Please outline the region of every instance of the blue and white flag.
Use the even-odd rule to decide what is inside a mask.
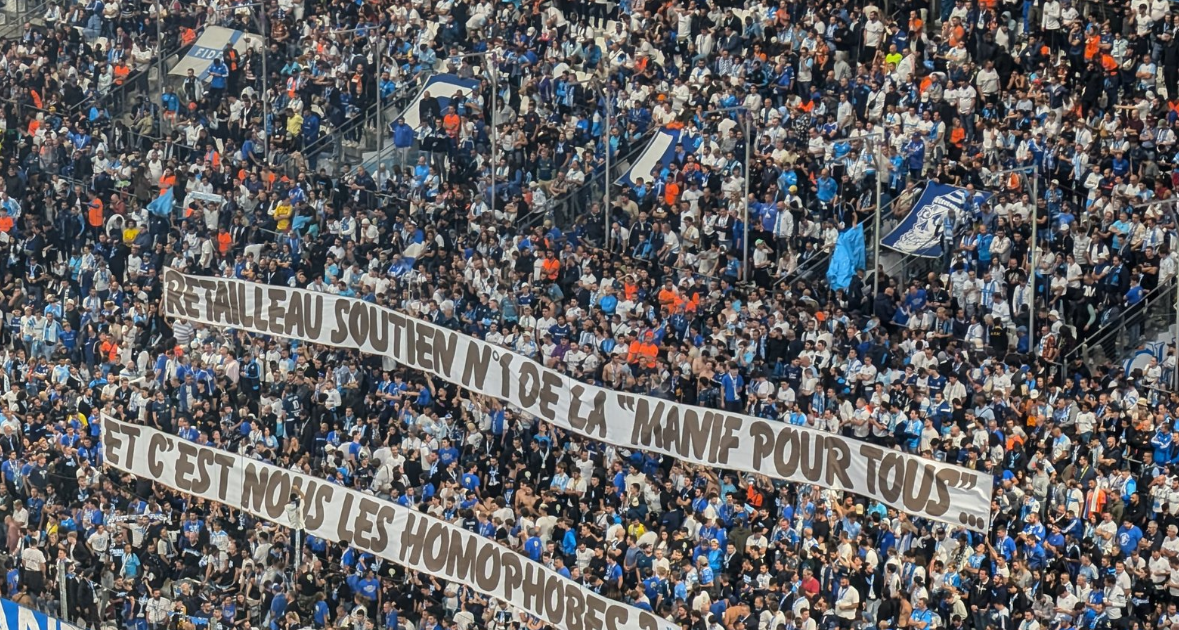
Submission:
[[[465,79],[453,74],[438,74],[430,77],[415,99],[400,113],[407,125],[416,131],[420,129],[423,123],[420,119],[420,102],[427,92],[438,102],[439,107],[444,115],[452,99],[457,95],[470,100],[478,91],[481,82],[476,79]]]
[[[1154,341],[1156,342],[1145,342],[1131,357],[1126,359],[1123,363],[1124,373],[1127,377],[1131,375],[1135,369],[1144,371],[1150,367],[1151,359],[1157,359],[1161,364],[1165,359],[1166,343]]]
[[[208,78],[210,67],[215,59],[223,57],[226,45],[231,45],[240,54],[244,54],[252,47],[265,49],[264,38],[258,35],[218,26],[208,26],[181,59],[169,71],[169,75],[184,77],[190,69],[202,81]]]
[[[829,266],[826,276],[831,290],[839,290],[848,288],[856,271],[865,268],[866,260],[865,242],[862,224],[858,224],[853,227],[840,233],[833,252],[830,258]]]
[[[658,174],[655,169],[658,163],[662,162],[665,167],[673,161],[680,138],[680,129],[665,129],[658,131],[639,157],[631,166],[615,183],[624,186],[631,185],[641,178],[645,184],[650,184]]]
[[[930,182],[904,220],[881,240],[881,244],[903,254],[921,257],[937,258],[943,256],[943,239],[947,216],[951,211],[960,216],[966,209],[972,192],[964,188]],[[986,202],[993,194],[989,192],[975,193],[972,206],[976,207]]]
[[[1,599],[0,604],[0,630],[81,630],[80,628],[64,621],[49,616],[6,599]]]

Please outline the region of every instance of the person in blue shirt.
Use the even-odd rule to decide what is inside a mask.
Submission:
[[[926,598],[919,598],[911,613],[909,623],[909,627],[915,630],[932,630],[932,611],[926,607]]]
[[[1123,555],[1128,556],[1133,551],[1138,549],[1139,543],[1143,537],[1143,533],[1140,528],[1128,519],[1124,519],[1121,527],[1117,530],[1116,541]]]
[[[466,490],[476,492],[479,490],[481,483],[479,472],[479,466],[476,464],[471,464],[468,468],[467,472],[462,475],[461,482],[461,486]]]
[[[414,129],[406,123],[404,117],[398,117],[400,118],[389,126],[396,151],[396,158],[398,166],[403,168],[406,164],[409,152],[413,146],[416,136]]]
[[[369,602],[370,604],[376,601],[380,590],[380,582],[376,577],[374,572],[370,569],[365,573],[365,577],[357,582],[357,594]]]
[[[328,605],[326,601],[326,594],[322,591],[317,591],[315,595],[315,603],[313,607],[313,622],[316,628],[322,628],[326,626],[330,620],[331,613]],[[390,607],[391,603],[386,602],[386,607]],[[394,612],[393,617],[396,621],[396,612]],[[392,630],[396,630],[396,626],[392,626]]]
[[[920,179],[924,171],[924,164],[926,148],[925,143],[919,133],[914,133],[910,141],[906,142],[902,149],[902,153],[905,157],[910,179]]]
[[[270,630],[279,630],[278,621],[282,619],[287,610],[288,604],[288,598],[282,583],[277,582],[271,587],[274,594],[269,610]]]
[[[1008,560],[1016,553],[1016,544],[1014,540],[1008,536],[1008,531],[1006,525],[1001,525],[997,530],[996,540],[994,544],[995,550]]]
[[[604,573],[604,582],[608,585],[613,585],[620,589],[622,588],[623,572],[622,568],[617,562],[613,555],[607,556],[607,562]]]
[[[723,394],[724,406],[727,411],[737,412],[741,411],[745,384],[744,378],[738,372],[738,367],[736,363],[731,363],[728,370],[721,378],[721,384],[723,388]]]
[[[714,583],[715,575],[713,570],[706,558],[702,558],[697,561],[697,566],[698,578],[700,586],[706,589],[711,589]]]
[[[1172,459],[1172,453],[1174,442],[1172,428],[1165,424],[1160,424],[1151,440],[1151,444],[1153,451],[1153,462],[1163,465],[1169,463]]]
[[[399,615],[398,611],[392,602],[386,601],[383,605],[383,609],[381,614],[384,630],[398,630],[399,626]],[[317,604],[317,611],[319,603],[322,603],[322,598],[316,597],[321,600]],[[324,606],[326,610],[326,604]]]
[[[816,196],[821,203],[826,204],[831,204],[838,193],[838,182],[830,175],[829,170],[824,168],[820,172],[819,176],[816,181],[815,190]]]
[[[440,443],[440,447],[437,452],[439,465],[444,468],[459,458],[459,450],[453,446],[448,438],[443,438]]]
[[[216,107],[228,87],[229,69],[224,62],[223,58],[219,57],[210,65],[208,72],[209,74],[209,97],[213,107]]]

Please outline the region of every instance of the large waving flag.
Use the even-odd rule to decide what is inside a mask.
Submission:
[[[168,217],[171,215],[174,203],[174,197],[173,188],[169,187],[157,199],[148,204],[147,208],[152,214],[163,217]]]
[[[866,260],[865,242],[862,224],[858,224],[839,234],[834,250],[830,258],[829,267],[826,275],[830,288],[834,290],[845,289],[850,286],[851,280],[857,270],[865,268]]]
[[[972,195],[969,189],[929,182],[922,194],[899,225],[881,239],[881,245],[910,256],[938,258],[943,255],[943,241],[946,218],[951,212],[959,215],[988,201],[993,194],[986,191],[977,191]]]

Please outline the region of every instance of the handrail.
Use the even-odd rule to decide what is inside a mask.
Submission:
[[[556,226],[563,231],[574,229],[576,223],[576,217],[582,214],[580,212],[558,212],[558,206],[565,207],[589,197],[596,197],[605,192],[605,187],[601,185],[604,180],[611,186],[613,174],[620,165],[625,163],[645,149],[653,138],[656,128],[652,127],[633,142],[628,152],[611,160],[611,173],[607,173],[605,168],[594,169],[582,185],[555,200],[551,200],[547,209],[534,209],[528,215],[517,219],[517,224],[526,229],[531,229],[547,218],[552,218]],[[572,218],[572,221],[557,221],[567,217]],[[603,208],[608,217],[611,209]]]
[[[814,271],[817,266],[829,260],[834,250],[821,250],[821,254],[813,257],[795,269],[790,276],[791,280],[805,277]],[[865,236],[865,242],[870,242],[877,236],[870,231],[874,229],[874,218],[877,212],[888,210],[900,197],[891,197],[883,207],[877,208],[860,222],[864,226]],[[885,215],[881,215],[881,225],[882,231],[886,230],[884,219]],[[875,261],[874,274],[879,265],[879,261]]]
[[[628,262],[633,262],[633,264],[649,263],[651,261],[637,261],[630,255],[613,253],[602,248],[587,244],[583,241],[579,245],[593,253],[603,254],[609,257],[614,257],[621,258]],[[689,267],[684,267],[672,265],[667,266],[676,271],[684,270],[689,271],[693,277],[719,281],[724,279],[720,277],[708,274],[700,273]]]
[[[411,102],[420,88],[419,77],[415,76],[412,84],[398,89],[402,95],[389,103],[383,103],[379,93],[379,84],[377,88],[377,97],[372,105],[364,110],[361,114],[345,120],[341,125],[322,135],[316,140],[302,149],[302,154],[308,158],[321,152],[331,149],[340,135],[358,128],[363,129],[368,128],[371,122],[375,123],[377,111],[389,108],[402,101],[407,105]],[[385,133],[383,129],[377,129],[378,134]],[[382,157],[378,154],[378,163]],[[396,117],[387,120],[397,120]]]
[[[1087,357],[1089,350],[1095,347],[1101,347],[1112,338],[1116,340],[1117,336],[1121,334],[1125,328],[1126,313],[1124,311],[1119,317],[1105,325],[1100,327],[1083,342],[1079,343],[1063,356],[1063,362],[1067,363],[1079,354],[1083,358]],[[1137,312],[1133,316],[1144,316],[1151,307],[1161,302],[1172,305],[1176,302],[1173,293],[1179,286],[1179,277],[1175,277],[1165,284],[1157,287],[1146,293],[1141,301],[1135,305]],[[1106,357],[1112,360],[1116,357]]]

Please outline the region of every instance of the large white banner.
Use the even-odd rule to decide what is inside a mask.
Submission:
[[[847,491],[882,502],[910,514],[985,532],[989,525],[993,477],[984,473],[915,456],[819,430],[587,385],[503,348],[362,300],[232,279],[188,276],[172,269],[164,269],[165,315],[206,324],[290,338],[390,357],[408,367],[427,372],[474,392],[499,398],[543,420],[586,437],[624,447],[652,451],[692,463],[765,475],[773,478]]]
[[[609,599],[500,544],[439,519],[359,491],[211,447],[202,446],[152,428],[126,423],[106,415],[102,416],[102,442],[106,464],[124,472],[165,485],[170,488],[239,509],[282,526],[291,527],[287,511],[290,494],[298,488],[305,497],[302,514],[306,533],[325,539],[346,544],[396,564],[465,585],[484,594],[504,600],[554,627],[572,630],[678,630],[678,626],[651,613]]]

